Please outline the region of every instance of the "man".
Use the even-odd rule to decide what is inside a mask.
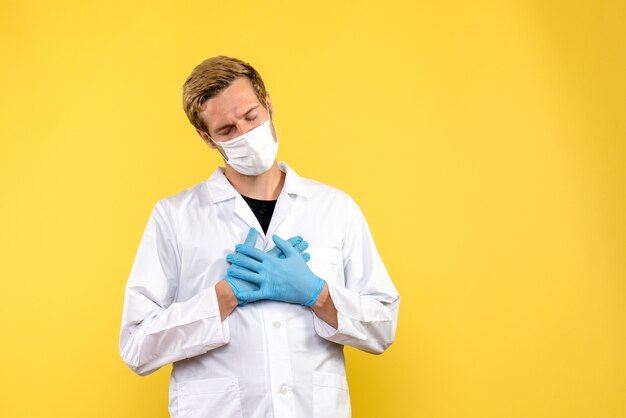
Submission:
[[[394,341],[400,298],[383,265],[362,212],[348,195],[332,187],[298,176],[286,163],[276,163],[278,139],[272,120],[274,106],[259,74],[248,63],[222,56],[205,60],[194,69],[183,86],[183,105],[187,116],[205,143],[224,157],[225,167],[219,167],[208,180],[156,203],[149,218],[126,287],[119,351],[126,364],[139,375],[148,374],[169,363],[173,363],[169,394],[169,410],[172,417],[348,417],[351,413],[343,350],[344,344],[379,355]]]

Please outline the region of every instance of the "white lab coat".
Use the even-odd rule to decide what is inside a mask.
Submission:
[[[342,345],[349,345],[371,353],[381,353],[394,341],[399,307],[399,296],[381,260],[362,212],[348,195],[332,187],[299,176],[282,161],[278,167],[287,174],[266,236],[250,208],[225,177],[221,167],[207,180],[156,203],[148,220],[126,287],[120,339],[120,354],[127,365],[138,374],[146,375],[169,363],[173,363],[169,394],[169,410],[172,417],[349,417],[351,412]],[[224,276],[227,268],[226,255],[233,252],[236,244],[243,242],[251,226],[260,232],[256,247],[268,252],[273,246],[272,233],[287,239],[298,234],[310,243],[308,268],[328,283],[330,294],[338,312],[338,329],[334,328],[317,317],[309,307],[273,301],[259,301],[236,309],[222,323],[214,287]]]

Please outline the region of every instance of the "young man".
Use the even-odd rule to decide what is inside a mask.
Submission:
[[[120,354],[128,366],[139,375],[149,374],[169,363],[173,363],[169,395],[169,410],[172,417],[349,417],[351,412],[343,351],[344,344],[379,355],[394,341],[400,298],[381,260],[362,212],[348,195],[332,187],[298,176],[286,163],[276,163],[278,139],[272,120],[274,107],[259,74],[248,63],[222,56],[205,60],[194,69],[183,86],[183,107],[190,121],[206,144],[220,153],[225,162],[205,181],[156,203],[149,218],[127,283],[120,339]]]

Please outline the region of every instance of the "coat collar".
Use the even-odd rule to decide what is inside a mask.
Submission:
[[[234,198],[238,193],[224,175],[224,167],[218,167],[210,177],[205,182],[206,187],[211,201],[215,203]],[[302,178],[292,169],[286,163],[282,161],[278,163],[278,168],[286,174],[283,188],[283,192],[307,197],[308,193],[306,185]]]

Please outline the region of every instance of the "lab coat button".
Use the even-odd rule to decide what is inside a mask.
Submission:
[[[285,394],[288,392],[288,388],[285,384],[281,385],[279,389],[279,393],[284,395]]]
[[[277,329],[281,327],[281,323],[278,321],[277,321],[273,322],[273,324],[274,328],[278,328]]]

